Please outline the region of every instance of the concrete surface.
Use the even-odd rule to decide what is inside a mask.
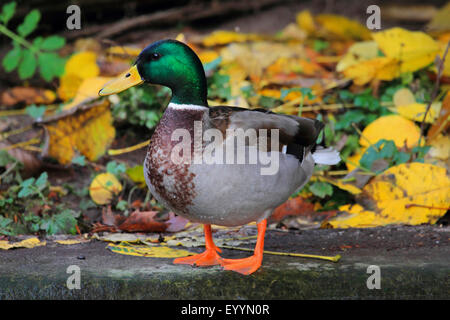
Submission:
[[[338,263],[303,258],[265,255],[262,268],[252,275],[245,276],[229,271],[223,271],[220,267],[200,268],[172,264],[170,259],[151,258],[119,255],[105,249],[107,243],[98,241],[67,246],[49,242],[47,246],[30,249],[18,249],[0,252],[0,299],[382,299],[449,299],[450,287],[449,273],[450,269],[450,227],[421,226],[417,227],[391,227],[367,229],[335,230],[308,230],[284,232],[269,231],[266,236],[266,250],[329,255],[341,254],[342,258]],[[79,265],[81,273],[81,289],[67,289],[66,282],[70,274],[65,272],[70,265]],[[381,273],[381,289],[368,290],[366,281],[372,275],[366,272],[369,265],[379,265]],[[250,253],[224,249],[223,257],[244,257]],[[191,248],[188,250],[201,252],[203,248]]]

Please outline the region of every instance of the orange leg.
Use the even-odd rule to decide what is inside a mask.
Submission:
[[[264,238],[267,224],[267,220],[265,219],[257,224],[258,233],[257,242],[254,251],[254,255],[246,258],[240,259],[222,259],[222,265],[226,270],[230,270],[246,275],[248,275],[258,270],[261,265],[263,257],[264,242]]]
[[[175,264],[186,264],[198,266],[210,266],[217,265],[221,264],[222,259],[217,252],[221,252],[221,249],[215,246],[212,238],[211,225],[205,223],[204,227],[205,239],[205,245],[206,249],[203,253],[191,256],[184,257],[175,259],[173,262]]]

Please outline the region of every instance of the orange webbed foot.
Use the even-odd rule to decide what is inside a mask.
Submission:
[[[262,261],[262,255],[254,255],[249,257],[241,259],[222,259],[222,265],[225,270],[229,270],[237,272],[244,275],[248,275],[253,273],[261,267]]]
[[[198,266],[202,267],[209,266],[220,265],[222,260],[218,253],[222,250],[215,245],[212,239],[212,233],[210,225],[204,225],[205,238],[205,242],[206,250],[202,253],[191,256],[186,257],[178,258],[173,261],[174,264],[186,264]]]
[[[216,250],[212,249],[207,249],[202,253],[191,256],[184,257],[175,259],[173,262],[175,264],[186,264],[198,266],[202,267],[207,266],[209,266],[220,265],[222,259],[219,255]]]

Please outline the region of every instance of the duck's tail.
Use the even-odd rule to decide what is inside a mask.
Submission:
[[[340,162],[341,160],[340,155],[338,151],[331,147],[325,148],[321,146],[317,146],[313,152],[312,151],[312,156],[315,162],[315,163],[319,164],[328,165],[334,165]]]

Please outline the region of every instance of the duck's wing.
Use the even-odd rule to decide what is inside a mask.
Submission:
[[[259,132],[259,129],[266,129],[270,132],[271,129],[279,129],[279,138],[280,150],[285,147],[286,153],[295,155],[301,162],[306,153],[316,150],[316,141],[324,126],[322,122],[312,119],[288,115],[278,114],[265,109],[249,109],[225,106],[219,106],[210,108],[209,117],[211,127],[218,129],[222,132],[223,136],[226,136],[226,130],[239,128],[244,130],[253,129]]]

